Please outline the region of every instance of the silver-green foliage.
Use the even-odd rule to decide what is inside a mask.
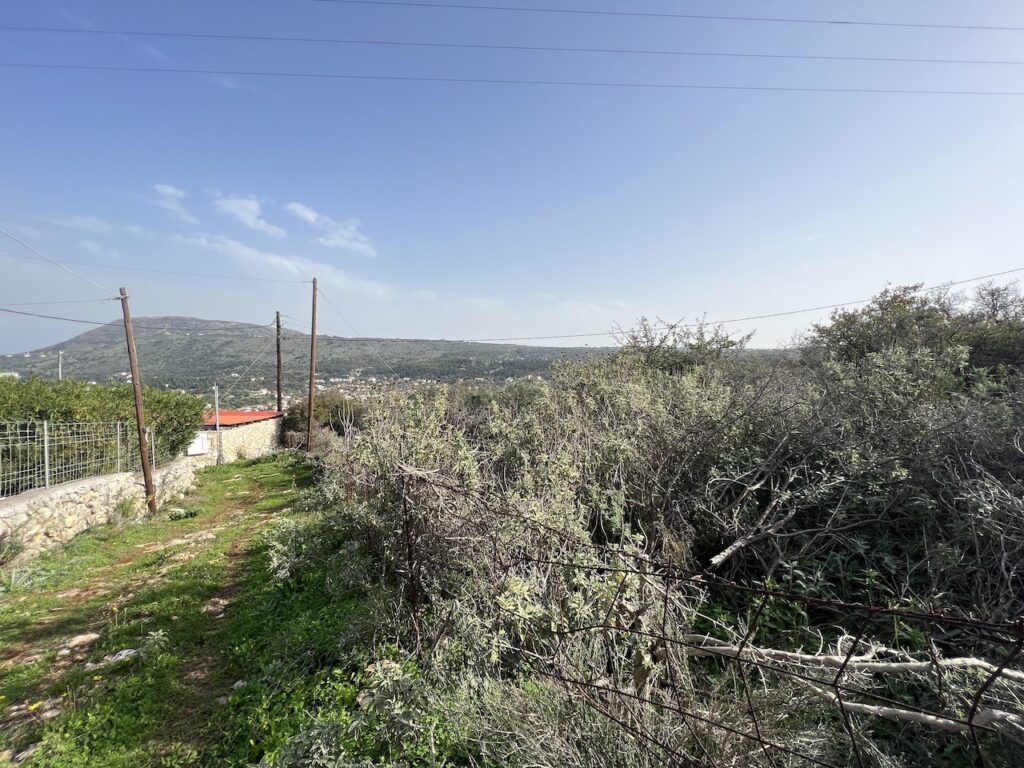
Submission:
[[[852,760],[846,727],[827,691],[772,672],[716,661],[707,649],[718,643],[737,645],[750,628],[758,652],[791,651],[798,672],[823,675],[814,655],[844,654],[857,631],[852,616],[820,618],[785,600],[756,609],[754,599],[695,586],[671,589],[662,564],[684,571],[704,570],[749,585],[777,585],[812,596],[879,605],[940,609],[991,621],[1009,620],[1024,610],[1024,522],[1021,437],[1024,391],[1018,370],[973,369],[964,333],[932,344],[873,343],[888,336],[857,324],[877,322],[877,313],[839,318],[834,339],[819,329],[817,358],[760,360],[741,357],[723,334],[675,332],[655,340],[645,325],[615,357],[559,367],[549,381],[519,382],[484,392],[449,386],[383,397],[368,407],[360,430],[326,457],[322,497],[396,595],[383,622],[395,643],[419,659],[438,706],[466,728],[470,759],[486,764],[642,765],[686,759],[736,765],[801,764],[791,752],[758,750],[739,733],[751,731],[750,708],[763,713],[757,726],[776,744],[840,764]],[[967,759],[968,741],[914,726],[882,727],[869,718],[853,723],[865,765],[920,765],[920,755],[941,750],[950,766]],[[861,639],[867,652],[902,661],[991,654],[994,649],[955,634],[924,638],[922,628],[896,622],[871,628]],[[849,670],[858,686],[961,717],[983,678],[973,672],[951,674],[939,702],[926,675],[881,677]],[[1000,679],[986,693],[985,708],[1020,713],[1022,690]],[[901,328],[905,338],[927,337]]]

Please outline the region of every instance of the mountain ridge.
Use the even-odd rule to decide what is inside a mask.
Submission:
[[[133,327],[144,384],[207,393],[215,383],[237,390],[248,397],[228,399],[235,404],[266,404],[266,391],[274,386],[276,366],[274,326],[182,316],[133,317]],[[334,336],[317,333],[318,378],[331,385],[331,380],[404,378],[449,381],[472,379],[497,380],[547,372],[554,362],[610,353],[611,347],[550,347],[461,341]],[[118,321],[94,327],[63,342],[33,350],[0,356],[0,371],[56,378],[59,351],[64,351],[64,376],[96,382],[126,381],[128,366],[122,322]],[[285,327],[282,332],[282,353],[285,393],[300,395],[308,385],[309,333]],[[251,379],[242,386],[236,380]]]

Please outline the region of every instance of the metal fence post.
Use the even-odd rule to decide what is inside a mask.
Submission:
[[[35,489],[52,488],[70,481],[118,473],[137,471],[139,458],[125,428],[127,423],[118,421],[94,422],[64,422],[41,418],[21,421],[0,421],[0,499]],[[149,466],[172,461],[179,455],[158,444],[159,438],[154,428],[147,428],[145,434],[148,444],[144,458]]]
[[[49,488],[51,483],[49,431],[48,421],[44,420],[43,425],[44,468],[45,487]]]

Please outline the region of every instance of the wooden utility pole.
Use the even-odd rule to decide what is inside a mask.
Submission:
[[[146,500],[149,510],[153,515],[158,511],[146,432],[141,380],[137,358],[136,348],[131,323],[131,318],[126,289],[122,286],[119,291],[123,314],[124,326],[129,358],[135,406],[141,463],[145,486]]]
[[[278,412],[283,412],[282,373],[283,369],[282,364],[282,335],[281,314],[278,310],[276,313],[276,341],[277,363],[276,389],[277,393],[276,403]]]
[[[315,420],[314,416],[315,396],[316,352],[317,291],[317,278],[312,279],[312,306],[310,352],[310,366],[308,400],[307,451],[312,452],[314,448],[314,438]]]

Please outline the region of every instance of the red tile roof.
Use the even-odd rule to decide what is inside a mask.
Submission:
[[[220,410],[219,414],[221,426],[234,426],[262,421],[275,418],[281,417],[283,413],[276,411],[246,411]],[[216,426],[215,412],[209,411],[204,413],[204,427],[212,427]]]

